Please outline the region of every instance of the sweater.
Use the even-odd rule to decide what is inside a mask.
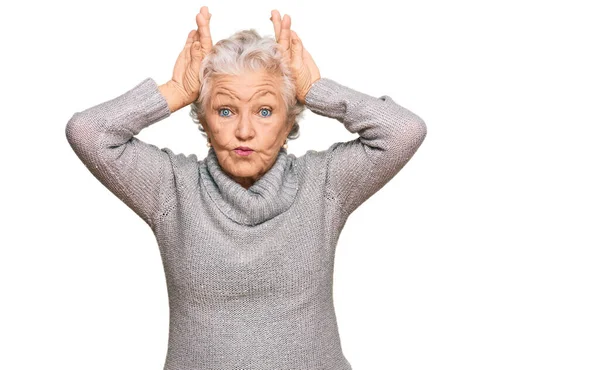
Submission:
[[[148,224],[155,235],[167,283],[169,306],[169,337],[164,370],[352,370],[342,350],[333,302],[333,279],[335,250],[340,233],[349,215],[397,174],[415,153],[426,136],[426,127],[423,120],[385,95],[378,98],[359,92],[327,78],[322,78],[313,83],[305,98],[305,106],[316,114],[336,119],[359,138],[345,142],[336,142],[324,151],[310,150],[298,157],[281,148],[272,167],[247,190],[233,180],[221,168],[212,147],[201,161],[194,155],[176,154],[168,148],[160,148],[134,137],[144,128],[169,116],[171,112],[155,81],[147,77],[130,90],[115,98],[73,114],[66,126],[66,138],[79,159],[98,180]]]

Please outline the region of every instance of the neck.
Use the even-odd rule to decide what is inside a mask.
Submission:
[[[249,188],[254,184],[255,180],[251,178],[244,178],[236,177],[232,176],[232,179],[242,186],[243,188],[247,190]]]
[[[250,178],[235,179],[223,170],[212,147],[202,162],[201,171],[201,176],[203,184],[212,200],[222,213],[237,223],[244,225],[256,225],[267,221],[289,209],[294,201],[298,188],[298,178],[294,164],[295,156],[286,154],[285,150],[281,150],[271,168],[254,179]]]
[[[260,177],[262,177],[263,173],[257,174],[253,176],[243,177],[236,176],[225,171],[222,166],[220,167],[224,170],[222,171],[227,174],[230,178],[242,186],[246,190],[250,188]],[[276,157],[275,156],[275,160],[270,164],[268,169],[265,172],[265,173],[269,171],[273,166],[278,158]]]

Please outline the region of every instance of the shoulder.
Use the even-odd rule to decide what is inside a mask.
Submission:
[[[287,155],[292,158],[292,162],[300,178],[326,179],[328,168],[331,162],[331,158],[335,153],[338,147],[346,144],[343,142],[335,142],[325,149],[321,150],[314,150],[312,149],[305,152],[305,153],[298,157],[292,154]]]
[[[166,153],[173,164],[184,166],[197,166],[200,161],[198,159],[196,154],[191,154],[175,153],[172,149],[168,148],[162,148],[161,150]]]
[[[294,154],[287,155],[291,158],[295,168],[298,173],[301,177],[310,176],[318,176],[324,170],[325,166],[326,151],[309,150],[297,158]]]
[[[304,170],[309,170],[313,173],[316,168],[320,171],[324,171],[327,166],[331,156],[334,155],[338,147],[347,145],[352,142],[335,142],[325,149],[321,150],[309,150],[304,154],[296,158],[292,153],[288,155],[293,158],[293,161],[295,161],[296,165]]]
[[[190,154],[176,153],[169,148],[162,148],[161,151],[163,151],[169,159],[170,167],[168,170],[170,170],[174,178],[180,177],[181,178],[191,178],[196,179],[198,176],[198,170],[203,161],[198,159],[196,154]]]

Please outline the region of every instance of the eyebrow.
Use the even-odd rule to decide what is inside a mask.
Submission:
[[[261,96],[269,94],[270,94],[274,96],[276,95],[271,91],[269,90],[260,90],[258,91],[250,97],[250,101],[251,100],[253,99],[255,95]],[[236,95],[228,91],[223,92],[223,91],[219,92],[214,96],[221,95],[225,95],[231,97],[235,99],[240,100]]]

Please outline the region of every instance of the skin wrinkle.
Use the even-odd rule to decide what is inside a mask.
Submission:
[[[221,87],[222,89],[227,90],[228,93],[229,91],[229,94],[227,94],[223,92],[219,92],[214,96],[223,95],[230,96],[235,99],[239,100],[243,100],[236,96],[234,92],[229,90],[225,87]],[[251,101],[255,95],[262,91],[264,95],[265,94],[270,94],[275,96],[277,95],[273,92],[269,90],[260,90],[253,94],[253,96],[247,101]],[[262,93],[261,95],[258,96],[262,96]]]
[[[272,167],[276,160],[280,150],[293,126],[286,121],[285,103],[282,96],[279,92],[281,79],[264,71],[246,72],[240,76],[229,75],[216,77],[209,102],[211,107],[206,116],[207,123],[203,127],[214,149],[220,165],[225,173],[247,190]],[[235,153],[234,149],[240,146],[246,146],[254,149],[253,153],[245,157]],[[265,109],[271,109],[269,116],[264,116],[260,113]],[[228,116],[222,115],[220,111],[225,108],[229,109]]]

